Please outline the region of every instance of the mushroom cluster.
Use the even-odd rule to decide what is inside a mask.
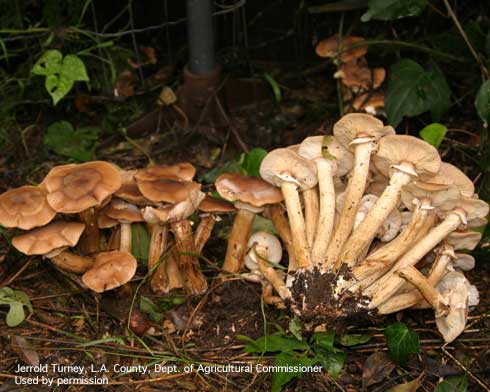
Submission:
[[[469,254],[460,252],[474,249],[482,236],[470,228],[484,224],[490,207],[474,193],[473,183],[456,167],[442,161],[436,149],[421,139],[405,135],[396,135],[393,129],[371,115],[354,113],[344,116],[333,126],[333,136],[315,136],[306,138],[300,145],[273,150],[261,161],[260,174],[266,182],[281,189],[288,219],[276,227],[290,255],[288,273],[281,286],[270,271],[256,267],[285,303],[306,320],[316,322],[375,313],[388,314],[402,309],[430,307],[434,309],[437,327],[446,341],[452,341],[464,330],[468,308],[478,303],[478,293],[462,273],[472,268],[475,262]],[[275,225],[281,215],[281,205],[274,204],[267,207]],[[255,251],[263,260],[268,258],[260,251]]]
[[[383,113],[384,105],[384,93],[380,88],[385,80],[386,74],[386,70],[382,67],[378,67],[370,68],[365,57],[368,49],[368,45],[363,45],[364,38],[353,36],[347,36],[340,39],[338,35],[337,34],[320,41],[315,48],[317,55],[323,58],[331,58],[338,68],[333,76],[341,81],[343,95],[343,99],[350,104],[347,111],[363,111],[370,114],[378,115]]]
[[[333,135],[308,137],[300,144],[270,151],[261,162],[260,178],[230,173],[221,174],[214,184],[220,198],[205,195],[194,178],[196,170],[190,163],[151,166],[137,170],[124,170],[102,161],[54,167],[39,186],[24,186],[0,194],[0,225],[27,231],[14,237],[11,244],[26,255],[41,255],[62,270],[81,275],[81,283],[95,292],[102,292],[126,284],[135,275],[137,263],[132,251],[131,224],[145,222],[151,234],[148,257],[151,290],[161,295],[179,288],[192,295],[202,294],[208,288],[198,258],[222,214],[235,214],[220,278],[239,277],[262,284],[264,302],[289,309],[311,324],[371,314],[387,314],[408,308],[433,308],[437,327],[446,341],[451,342],[464,330],[469,307],[478,304],[478,292],[463,273],[473,268],[475,261],[466,251],[475,249],[482,235],[471,229],[486,224],[489,206],[476,195],[472,181],[453,165],[442,161],[436,149],[421,139],[405,135],[396,135],[394,129],[371,115],[352,113],[344,116],[333,126]],[[276,233],[253,231],[253,221],[258,214],[272,221]]]

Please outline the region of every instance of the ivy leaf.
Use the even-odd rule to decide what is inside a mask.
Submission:
[[[479,89],[476,96],[475,102],[475,106],[478,114],[481,119],[486,126],[490,120],[490,80],[488,80],[482,84]]]
[[[23,292],[19,290],[14,290],[8,287],[3,287],[5,288],[0,289],[0,305],[9,305],[9,310],[6,317],[6,322],[9,327],[14,327],[20,324],[25,318],[25,314],[24,307],[27,307],[30,312],[34,311],[28,296]]]
[[[366,343],[367,342],[372,338],[372,335],[368,334],[345,334],[340,337],[339,341],[342,346],[344,346],[348,347]]]
[[[389,21],[406,17],[420,15],[427,5],[427,0],[370,0],[368,4],[368,11],[361,16],[361,21],[366,22],[372,19],[379,20]]]
[[[404,324],[399,322],[397,322],[385,328],[384,333],[387,341],[388,353],[391,358],[400,365],[404,365],[407,361],[410,354],[415,354],[419,352],[419,338],[417,333]]]
[[[333,330],[329,330],[326,332],[318,332],[313,334],[311,338],[311,342],[315,345],[320,347],[328,351],[329,352],[334,352],[335,350],[334,344],[335,336],[335,331]]]
[[[254,341],[251,341],[245,346],[244,351],[250,353],[278,352],[286,353],[291,352],[297,350],[306,350],[310,347],[306,343],[298,340],[294,337],[288,337],[281,334],[273,334],[271,335],[263,336],[259,338]]]
[[[316,360],[311,358],[303,357],[296,358],[291,355],[285,352],[276,355],[274,364],[277,366],[301,366],[311,366],[315,364]],[[297,372],[284,372],[280,371],[274,373],[272,381],[272,392],[279,392],[285,384],[296,378],[301,379],[303,373],[299,371]]]
[[[437,148],[438,148],[444,139],[447,132],[447,127],[439,123],[432,123],[423,128],[419,133],[420,137],[428,143]]]
[[[436,122],[447,110],[450,105],[450,89],[443,74],[436,68],[427,71],[420,65],[413,60],[403,59],[391,67],[391,74],[389,79],[386,97],[386,109],[389,123],[395,127],[401,122],[404,116],[415,116],[430,110],[433,118]]]
[[[45,87],[47,91],[51,96],[55,106],[71,89],[76,81],[87,81],[89,80],[84,63],[78,56],[72,54],[64,57],[60,51],[54,49],[46,51],[38,60],[32,69],[32,74],[45,76]]]
[[[260,177],[259,169],[262,161],[267,154],[267,150],[260,148],[255,148],[244,155],[242,166],[242,173],[251,176]]]
[[[468,387],[468,380],[465,374],[461,376],[455,376],[449,377],[444,381],[440,383],[435,387],[434,392],[466,392]]]
[[[43,140],[45,145],[56,153],[82,162],[93,160],[94,156],[100,129],[95,127],[85,127],[74,130],[72,124],[66,121],[58,121],[49,126]]]

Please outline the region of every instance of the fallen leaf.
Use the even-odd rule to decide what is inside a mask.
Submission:
[[[386,353],[382,352],[376,352],[369,356],[364,365],[362,379],[362,386],[364,390],[371,385],[378,383],[382,381],[389,376],[394,369],[395,365],[391,360]]]
[[[401,384],[399,384],[389,389],[388,392],[416,392],[420,386],[420,382],[423,376],[423,372],[417,378],[409,382]]]
[[[11,340],[11,344],[13,349],[17,354],[22,361],[27,364],[33,366],[39,365],[40,361],[39,356],[36,350],[32,349],[26,339],[20,336],[12,336]]]

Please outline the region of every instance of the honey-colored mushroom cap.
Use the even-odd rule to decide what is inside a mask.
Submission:
[[[17,236],[12,239],[12,243],[15,248],[21,252],[28,255],[44,255],[54,250],[66,247],[72,247],[76,245],[85,227],[84,223],[74,222],[55,222],[43,227],[32,230],[24,234]]]
[[[42,184],[47,191],[47,200],[51,207],[58,212],[65,213],[79,213],[91,207],[100,205],[110,196],[120,188],[122,182],[120,170],[110,163],[101,161],[94,161],[81,164],[71,164],[54,167],[47,175]]]
[[[50,206],[47,201],[44,189],[40,187],[30,186],[23,186],[5,192],[0,195],[0,225],[9,228],[17,227],[26,230],[45,225],[51,221],[55,217],[56,213]]]
[[[438,151],[433,146],[426,142],[413,136],[405,135],[388,135],[380,139],[378,150],[373,160],[376,167],[383,175],[389,175],[391,168],[404,163],[409,163],[413,168],[418,176],[429,178],[437,174],[441,165],[441,160]]]
[[[196,171],[195,167],[188,162],[185,162],[172,165],[158,165],[150,166],[146,168],[138,170],[134,177],[138,181],[152,181],[157,180],[162,178],[185,181],[192,181],[195,175]]]
[[[429,183],[437,184],[454,185],[457,187],[463,197],[472,197],[475,192],[474,184],[463,172],[456,167],[446,162],[441,162],[440,170],[436,175],[428,180]]]
[[[186,199],[191,192],[199,191],[202,188],[200,183],[188,181],[181,181],[173,179],[160,178],[152,181],[141,181],[137,180],[138,187],[143,195],[148,199],[154,202],[177,203]]]
[[[464,231],[455,231],[448,235],[445,241],[455,249],[458,250],[464,249],[469,250],[474,250],[482,238],[482,234],[479,232],[468,230]]]
[[[221,175],[216,179],[215,184],[216,189],[222,198],[232,202],[239,201],[258,207],[268,204],[273,204],[281,202],[283,199],[282,191],[278,188],[273,186],[267,182],[260,178],[234,173],[226,173]]]
[[[206,195],[205,197],[199,205],[198,209],[203,212],[208,213],[224,213],[233,212],[237,209],[230,203],[222,199],[217,198],[209,195]]]
[[[99,253],[95,258],[95,262],[91,269],[84,273],[82,277],[82,282],[90,289],[98,293],[101,293],[121,286],[130,281],[136,272],[137,262],[135,258],[127,252],[115,251]]]
[[[367,45],[362,45],[350,48],[354,44],[362,42],[365,38],[353,36],[343,37],[342,43],[342,47],[341,62],[348,62],[365,55],[368,49]],[[315,49],[317,55],[321,57],[332,58],[336,57],[339,49],[338,41],[339,41],[337,34],[325,39],[320,41],[317,45]]]
[[[390,126],[384,126],[383,122],[371,115],[360,113],[351,113],[344,116],[334,124],[333,131],[334,135],[337,139],[344,147],[351,148],[351,144],[355,139],[362,138],[370,138],[374,140],[377,140],[386,135],[394,135],[395,133],[394,129]]]
[[[140,191],[136,182],[135,177],[137,170],[121,170],[122,180],[122,184],[120,188],[114,194],[114,196],[134,204],[142,206],[152,204],[152,202],[144,197]]]
[[[112,199],[110,203],[104,210],[105,215],[120,222],[143,222],[143,216],[142,216],[139,208],[134,205],[119,199]]]

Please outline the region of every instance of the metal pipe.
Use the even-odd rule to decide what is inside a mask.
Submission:
[[[187,0],[187,7],[189,55],[189,61],[188,65],[191,72],[198,75],[206,75],[214,71],[216,65],[215,61],[213,28],[212,9],[212,4],[211,0]]]

